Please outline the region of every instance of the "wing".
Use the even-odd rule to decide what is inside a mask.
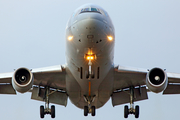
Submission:
[[[142,86],[141,88],[141,85],[145,85],[146,83],[146,78],[147,70],[143,69],[130,68],[121,66],[116,66],[114,70],[115,71],[114,82],[114,91],[112,95],[112,102],[113,106],[114,106],[122,104],[129,103],[130,97],[129,98],[130,90],[129,88],[132,86],[135,86],[134,92],[135,96],[135,101],[143,100],[148,98],[147,96],[147,92],[146,87]]]
[[[125,88],[132,86],[145,85],[146,75],[148,71],[144,69],[128,68],[129,67],[117,66],[119,67],[115,67],[115,76],[114,80],[115,78],[114,90]]]
[[[40,101],[44,101],[46,87],[48,87],[53,94],[49,96],[49,102],[65,106],[67,105],[67,101],[66,86],[65,77],[66,73],[65,71],[66,67],[64,66],[56,65],[58,66],[54,66],[42,68],[32,69],[31,71],[34,77],[34,80],[32,89],[29,91],[33,93],[32,94],[31,99],[40,100]],[[12,77],[14,73],[15,72],[10,72],[12,73],[4,73],[0,74],[0,94],[16,94],[16,92],[12,86]]]
[[[146,76],[149,70],[143,69],[132,68],[126,67],[118,66],[116,67],[115,67],[114,86],[114,91],[112,95],[112,102],[113,106],[120,105],[120,104],[129,103],[130,95],[129,97],[130,91],[130,87],[133,86],[134,86],[134,101],[138,101],[148,99],[147,92],[147,91],[150,91],[145,88],[147,88],[146,83]],[[180,94],[180,74],[174,73],[168,73],[167,71],[168,83],[167,87],[163,92],[163,94]]]
[[[9,73],[1,73],[0,76],[0,94],[16,94],[16,91],[13,89],[11,81],[13,74],[13,72]]]
[[[58,66],[54,66],[42,68],[32,69],[32,72],[34,76],[34,83],[33,83],[34,85],[43,86],[48,86],[52,88],[64,90],[64,91],[66,90],[65,77],[65,66],[64,66],[56,65]]]
[[[180,94],[180,74],[176,73],[167,73],[168,79],[168,83],[169,83],[167,87],[163,93],[164,94]]]

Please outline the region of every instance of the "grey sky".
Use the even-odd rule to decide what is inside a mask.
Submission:
[[[74,10],[78,7],[86,3],[94,3],[99,5],[105,9],[110,15],[115,27],[116,33],[115,58],[115,64],[140,68],[145,68],[149,69],[155,67],[160,67],[172,72],[180,73],[180,16],[180,1],[178,0],[97,0],[77,0],[72,2],[72,0],[4,0],[0,0],[0,73],[9,72],[20,67],[35,68],[61,64],[65,64],[65,29],[67,21]],[[134,103],[140,105],[140,116],[139,120],[150,120],[154,119],[167,120],[171,119],[175,120],[179,119],[180,95],[170,95],[162,96],[161,94],[149,93],[149,99],[144,101]],[[19,94],[16,96],[0,95],[1,102],[0,119],[14,119],[25,120],[40,119],[39,110],[39,106],[45,103],[36,101],[30,99],[30,93],[23,94]],[[97,110],[97,114],[96,117],[83,117],[83,110],[76,108],[69,100],[66,108],[61,106],[56,105],[56,119],[60,119],[67,120],[71,119],[82,120],[113,120],[123,120],[124,108],[124,104],[113,108],[110,101],[105,106]],[[129,120],[135,119],[133,115],[130,115],[128,119]],[[47,115],[44,120],[52,119]]]

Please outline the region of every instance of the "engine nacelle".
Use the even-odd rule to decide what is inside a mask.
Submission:
[[[168,79],[167,75],[165,71],[159,68],[155,68],[151,69],[147,74],[146,79],[146,85],[149,87],[147,88],[153,92],[158,93],[164,91],[166,88],[168,83]]]
[[[33,75],[29,69],[25,68],[20,68],[16,70],[12,78],[12,85],[15,90],[21,93],[22,93],[26,92],[30,90],[30,88],[32,88],[33,83],[34,79]]]

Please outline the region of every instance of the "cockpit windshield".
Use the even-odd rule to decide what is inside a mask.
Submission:
[[[87,12],[96,12],[102,14],[102,10],[98,9],[99,8],[84,8],[82,9],[81,9],[79,14]]]
[[[102,9],[98,7],[97,9],[97,7],[85,6],[83,7],[82,7],[76,11],[76,12],[72,15],[76,17],[77,16],[80,14],[85,13],[98,13],[105,16],[108,16],[107,12]]]

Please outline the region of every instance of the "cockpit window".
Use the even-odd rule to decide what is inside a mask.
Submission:
[[[80,9],[74,14],[72,15],[76,17],[78,15],[82,13],[93,12],[101,14],[105,16],[108,16],[108,14],[106,13],[107,12],[99,8],[92,7],[89,7]]]
[[[98,12],[100,11],[96,8],[91,8],[91,11],[98,11]]]
[[[81,9],[81,12],[89,12],[91,10],[88,8],[85,8]]]
[[[100,11],[103,11],[97,8],[85,8],[81,9],[81,10],[79,14],[87,12],[96,12],[102,14],[102,12]]]

